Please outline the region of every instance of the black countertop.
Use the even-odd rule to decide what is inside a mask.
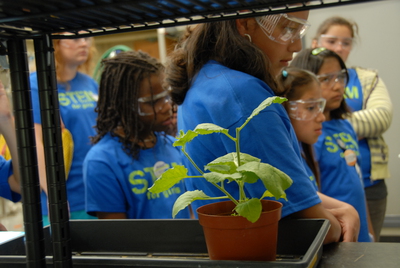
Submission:
[[[400,243],[360,243],[335,243],[327,245],[323,247],[323,253],[318,266],[320,268],[345,268],[349,267],[376,268],[389,268],[400,267]]]

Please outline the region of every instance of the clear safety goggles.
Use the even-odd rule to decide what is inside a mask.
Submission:
[[[336,36],[330,35],[326,35],[324,34],[319,37],[319,46],[325,47],[329,49],[333,49],[338,47],[339,45],[343,48],[341,49],[349,50],[352,48],[353,42],[353,38],[341,38]]]
[[[142,97],[138,98],[139,107],[138,112],[140,116],[152,115],[160,111],[164,108],[167,103],[171,104],[172,102],[169,93],[170,92],[166,90],[156,95],[146,97]]]
[[[67,39],[61,39],[59,44],[67,48],[74,48],[79,46],[82,44],[86,44],[87,46],[91,46],[93,41],[93,38],[91,37],[87,37],[83,38]]]
[[[296,120],[308,121],[313,119],[321,113],[323,112],[325,107],[326,101],[323,97],[315,100],[306,100],[308,101],[303,100],[289,101],[288,102],[289,109],[288,109],[290,117]]]
[[[317,75],[317,77],[321,84],[321,87],[326,88],[331,88],[333,87],[335,83],[339,83],[344,86],[348,85],[347,84],[347,71],[348,70],[344,69],[340,71],[335,73],[331,73],[319,75]]]
[[[282,14],[276,14],[263,16],[255,18],[257,22],[260,26],[264,33],[273,41],[283,44],[287,44],[292,43],[296,40],[302,38],[305,34],[310,25],[307,21],[299,18],[294,17],[290,17],[284,13]]]

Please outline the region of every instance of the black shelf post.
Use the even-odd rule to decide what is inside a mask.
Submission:
[[[9,39],[7,41],[9,65],[10,65],[10,77],[12,88],[12,94],[18,151],[18,155],[20,162],[21,190],[22,190],[25,239],[26,261],[26,267],[32,268],[36,268],[46,267],[45,256],[45,248],[40,196],[40,191],[39,178],[37,166],[36,146],[31,104],[31,98],[28,67],[25,40]]]
[[[62,144],[58,95],[53,48],[50,35],[44,35],[34,40],[35,53],[41,115],[43,142],[45,155],[46,171],[51,232],[53,251],[53,263],[54,267],[72,267],[70,232],[66,185]]]

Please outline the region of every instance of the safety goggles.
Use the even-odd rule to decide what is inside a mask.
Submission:
[[[338,47],[339,45],[343,48],[341,49],[349,50],[352,48],[353,42],[353,38],[341,38],[336,36],[330,35],[326,35],[324,34],[319,37],[319,46],[327,47],[329,49],[334,49]]]
[[[91,37],[85,37],[85,38],[67,39],[61,39],[59,44],[67,48],[74,48],[79,46],[82,44],[86,44],[87,46],[91,46],[93,41],[93,38]]]
[[[348,85],[347,84],[347,71],[348,70],[344,69],[340,71],[335,73],[331,73],[327,74],[317,75],[318,80],[320,81],[322,89],[323,88],[331,88],[333,87],[335,83],[339,83],[344,86]]]
[[[321,113],[323,112],[325,107],[326,101],[323,97],[315,100],[306,100],[308,101],[303,100],[289,101],[287,102],[289,107],[288,111],[290,117],[296,120],[308,121],[313,119]]]
[[[169,91],[166,90],[156,95],[146,97],[142,97],[138,98],[139,107],[138,111],[139,115],[143,116],[152,115],[162,110],[167,103],[171,104],[171,99],[169,95]]]
[[[307,21],[299,18],[294,17],[290,17],[284,13],[282,14],[276,14],[263,16],[255,18],[257,22],[260,26],[264,33],[273,41],[283,44],[287,44],[292,43],[296,40],[302,38],[305,34],[310,26]]]

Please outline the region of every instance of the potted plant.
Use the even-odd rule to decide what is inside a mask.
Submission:
[[[248,123],[254,117],[271,104],[283,102],[287,99],[280,97],[269,97],[258,106],[241,126],[236,129],[236,137],[231,136],[228,132],[229,130],[210,123],[199,124],[194,130],[189,130],[185,133],[181,130],[173,146],[182,146],[182,152],[201,174],[194,176],[188,175],[188,169],[184,166],[176,166],[164,172],[148,190],[153,193],[159,193],[167,190],[181,180],[187,178],[194,178],[205,179],[221,191],[222,196],[216,197],[207,196],[203,191],[199,190],[184,192],[176,201],[172,211],[173,216],[196,200],[208,200],[229,199],[229,201],[213,203],[198,208],[199,222],[203,227],[210,259],[219,259],[242,260],[246,259],[259,260],[275,260],[278,222],[280,218],[282,204],[275,201],[262,199],[265,197],[286,198],[285,190],[293,183],[288,175],[276,168],[266,163],[262,163],[259,158],[240,152],[240,132]],[[218,158],[206,165],[202,171],[185,150],[186,144],[193,140],[197,135],[207,135],[212,133],[220,133],[225,135],[235,143],[237,152],[232,152]],[[262,181],[266,189],[263,195],[258,198],[254,197],[250,198],[246,196],[244,189],[245,183],[254,183],[258,181]],[[239,198],[235,199],[224,187],[225,182],[236,182],[239,190]],[[268,245],[256,245],[251,241],[237,241],[238,237],[253,237]],[[272,238],[265,237],[271,231],[264,231],[260,234],[255,233],[263,226],[270,230],[273,226]],[[223,235],[227,235],[228,241],[224,242],[220,234],[210,233],[216,230],[222,231]],[[239,234],[227,234],[225,228],[239,232]],[[208,217],[217,222],[215,224],[207,222]],[[209,243],[218,242],[223,244],[214,246]],[[269,254],[266,248],[274,247]],[[247,230],[251,234],[244,234]],[[242,252],[245,256],[238,256]],[[213,252],[220,249],[222,252]],[[243,252],[249,248],[249,252]],[[231,222],[236,220],[238,223]]]

